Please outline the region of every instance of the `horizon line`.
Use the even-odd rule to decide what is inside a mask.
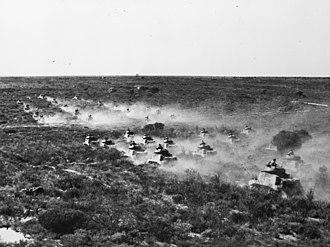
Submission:
[[[8,76],[4,76],[0,75],[0,78],[40,78],[61,77],[69,77],[67,78],[76,77],[138,77],[190,77],[198,77],[211,78],[209,77],[216,78],[330,78],[330,75],[326,76],[318,75],[162,75],[140,74],[134,74],[136,75],[128,74],[120,74],[116,75],[22,75]]]

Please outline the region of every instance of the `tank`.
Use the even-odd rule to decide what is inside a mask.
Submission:
[[[286,171],[283,167],[274,167],[268,168],[269,167],[266,168],[260,172],[257,178],[249,181],[249,186],[253,187],[257,185],[265,186],[268,187],[273,190],[282,192],[284,197],[288,197],[300,195],[303,195],[304,193],[303,189],[300,182],[300,179],[291,177]]]
[[[37,111],[35,112],[34,112],[32,116],[34,120],[38,121],[39,122],[45,121],[44,120],[44,116]]]
[[[84,143],[83,144],[87,146],[89,146],[99,144],[99,140],[92,135],[89,134],[85,139]]]
[[[202,158],[215,155],[218,153],[209,145],[207,145],[203,140],[199,145],[198,147],[198,151],[194,152],[193,155],[195,157],[202,157]]]
[[[28,104],[24,106],[24,111],[26,112],[30,112],[31,110],[30,106]]]
[[[92,121],[93,119],[92,115],[90,114],[87,119],[87,121]]]
[[[229,134],[227,137],[227,141],[225,142],[232,144],[233,144],[240,141],[240,139],[236,136],[232,134]]]
[[[41,94],[36,98],[41,99],[46,99],[46,96],[43,94]]]
[[[167,137],[165,137],[163,143],[164,141],[164,148],[167,148],[176,147],[176,145],[173,140],[172,140]]]
[[[270,143],[265,149],[265,150],[269,151],[273,151],[277,152],[278,151],[276,146]]]
[[[303,164],[304,166],[304,162],[301,158],[301,157],[296,155],[292,153],[290,154],[291,153],[287,154],[283,162],[282,163],[282,167],[285,167],[288,171],[293,172],[298,172],[298,171]]]
[[[131,142],[134,138],[135,135],[134,132],[133,132],[129,129],[127,129],[124,135],[124,139],[125,137],[127,142]]]
[[[241,133],[247,135],[249,135],[253,133],[254,131],[251,127],[247,126],[245,126],[245,127]]]
[[[145,134],[143,137],[142,136],[145,145],[152,143],[155,143],[155,140],[150,136]]]
[[[106,137],[105,136],[105,140],[104,138],[100,143],[100,146],[103,147],[108,147],[116,144],[111,140]]]
[[[128,150],[129,148],[129,153],[131,157],[139,157],[147,155],[147,152],[141,145],[137,144],[134,141],[129,145]]]
[[[209,135],[209,133],[204,127],[200,132],[200,137],[204,138],[205,136]]]
[[[37,121],[39,120],[39,116],[40,116],[38,111],[37,111],[33,113],[32,117]]]
[[[157,149],[154,151],[153,156],[151,159],[147,160],[147,164],[156,165],[158,166],[163,165],[175,165],[176,161],[177,161],[177,157],[172,155],[168,150],[159,145]]]
[[[303,177],[305,181],[307,178],[308,180],[313,179],[315,170],[314,172],[313,166],[312,164],[308,164],[303,161],[300,156],[294,154],[289,152],[285,157],[286,158],[282,161],[281,166],[285,168],[289,173],[295,175],[293,176]]]

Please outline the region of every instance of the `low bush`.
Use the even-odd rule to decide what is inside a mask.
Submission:
[[[157,93],[161,90],[157,87],[153,87],[148,90],[153,94]]]
[[[303,238],[308,239],[317,239],[321,238],[321,233],[320,229],[316,226],[310,223],[305,223],[307,224],[302,224],[298,226],[296,230],[295,228],[295,232],[303,236]]]
[[[282,130],[278,134],[273,137],[271,143],[276,146],[278,151],[282,153],[286,152],[290,149],[299,149],[301,148],[303,143],[311,138],[311,137],[306,130],[293,131],[295,132]]]
[[[144,134],[145,133],[149,135],[156,136],[162,136],[163,134],[164,129],[165,125],[162,123],[157,122],[153,124],[148,124],[144,126],[142,130]]]
[[[86,215],[82,212],[77,210],[60,208],[55,208],[57,209],[50,209],[45,212],[38,217],[39,222],[43,227],[49,231],[59,234],[72,234],[75,230],[80,228],[84,228],[87,219]]]

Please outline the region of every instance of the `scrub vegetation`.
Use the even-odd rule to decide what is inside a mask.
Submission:
[[[327,107],[310,105],[305,102],[329,104],[330,80],[322,78],[246,78],[150,77],[137,76],[133,77],[72,77],[0,78],[0,227],[11,227],[29,236],[28,240],[17,243],[2,243],[0,238],[0,246],[62,246],[66,247],[81,246],[292,246],[330,246],[330,198],[329,153],[330,113]],[[305,191],[304,195],[285,198],[281,193],[262,186],[248,187],[248,181],[257,175],[271,158],[284,158],[286,152],[293,148],[309,166],[309,170],[298,173]],[[160,140],[166,136],[171,137],[181,148],[177,164],[173,167],[156,167],[128,159],[121,150],[126,144],[122,136],[129,126],[138,136],[147,133]],[[40,93],[63,101],[78,96],[86,101],[79,106],[83,116],[89,111],[94,116],[94,123],[63,120],[67,113],[58,105],[37,98]],[[196,161],[190,158],[188,150],[200,142],[199,132],[204,126],[211,133],[207,140],[218,152],[217,156],[205,161]],[[107,137],[117,144],[108,148],[82,145],[88,133],[99,139]],[[24,112],[21,106],[15,102],[20,99],[47,116],[46,122],[37,122],[30,112]],[[151,122],[144,122],[145,115],[139,113],[148,106],[152,109],[160,109],[160,113],[150,113]],[[240,137],[240,142],[232,145],[224,142],[229,132]],[[251,136],[244,136],[241,132],[245,125],[251,126],[256,132]],[[264,149],[271,143],[279,150],[271,153]],[[109,106],[120,109],[124,113],[106,112]],[[44,190],[33,193],[26,193],[26,189],[40,187]],[[107,108],[103,109],[93,107],[99,101],[104,102]],[[169,120],[172,113],[177,119]],[[125,112],[129,118],[123,118]]]

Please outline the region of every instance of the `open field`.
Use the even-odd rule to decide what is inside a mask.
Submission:
[[[330,182],[329,174],[330,146],[330,78],[234,78],[200,77],[137,77],[56,77],[0,78],[0,226],[10,225],[34,239],[32,246],[310,246],[325,246],[330,244],[329,200]],[[305,195],[284,199],[279,192],[265,190],[252,190],[247,186],[249,181],[258,174],[269,160],[276,158],[281,165],[285,160],[286,148],[283,152],[264,150],[272,141],[274,136],[283,130],[292,131],[305,130],[311,137],[294,150],[306,164],[305,168],[297,171],[295,175],[301,180]],[[145,164],[146,159],[126,158],[123,152],[128,153],[128,144],[123,137],[127,127],[134,131],[136,142],[143,142],[142,134],[149,134],[157,141],[146,148],[149,156],[166,135],[178,145],[170,150],[178,159],[175,165],[154,167]],[[209,135],[203,139],[217,151],[215,156],[195,160],[193,154],[202,139],[199,135],[203,127],[209,131]],[[108,137],[116,144],[108,148],[82,145],[88,133],[99,139]],[[27,194],[21,190],[40,186],[45,190],[39,194]],[[231,132],[240,139],[234,143],[228,143],[227,136]],[[255,132],[250,135],[242,134],[245,125],[251,126]],[[30,106],[31,111],[24,112],[22,105],[16,104],[19,99]],[[39,122],[32,116],[35,110],[44,116]],[[152,128],[156,122],[165,124],[164,129]],[[48,99],[38,99],[41,94],[47,95]],[[79,115],[75,115],[75,109],[79,109]],[[23,241],[19,246],[28,246]],[[91,113],[93,120],[87,120]]]

